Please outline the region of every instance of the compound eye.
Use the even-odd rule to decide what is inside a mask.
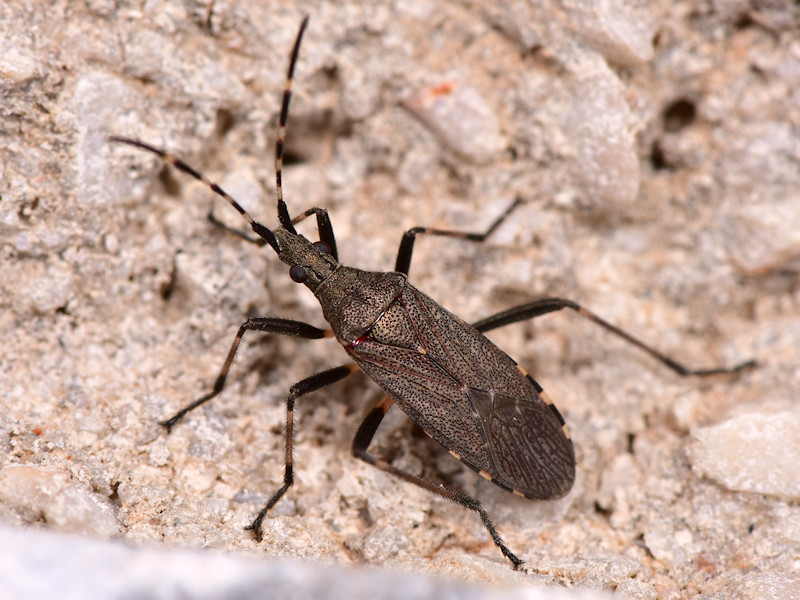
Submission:
[[[302,267],[298,265],[295,265],[290,267],[289,273],[290,277],[294,282],[299,283],[304,283],[307,279],[307,274],[306,270]]]
[[[325,243],[321,241],[318,241],[313,243],[313,245],[316,249],[322,253],[326,254],[330,254],[331,252],[329,246]]]

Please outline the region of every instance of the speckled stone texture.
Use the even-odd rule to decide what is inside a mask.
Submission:
[[[391,2],[150,1],[146,2],[10,0],[0,5],[0,519],[25,564],[0,580],[0,593],[18,577],[55,576],[36,530],[63,534],[63,553],[78,556],[92,544],[156,561],[180,549],[215,549],[199,563],[175,561],[187,574],[246,557],[271,565],[276,557],[326,562],[336,569],[366,564],[492,584],[586,588],[630,598],[797,598],[800,574],[800,518],[797,447],[800,418],[800,11],[795,3],[729,0],[697,2],[399,0]],[[556,314],[494,331],[489,335],[543,385],[569,423],[578,458],[578,480],[565,500],[538,503],[516,498],[476,476],[427,438],[398,410],[391,410],[371,449],[400,468],[462,489],[481,499],[510,547],[527,561],[524,572],[513,573],[475,515],[350,458],[350,442],[362,418],[381,395],[361,374],[297,402],[296,483],[265,521],[265,540],[258,544],[243,528],[282,481],[284,402],[291,383],[347,360],[337,343],[247,334],[223,394],[167,433],[157,423],[211,387],[239,325],[251,315],[273,315],[325,325],[312,294],[293,283],[271,250],[257,248],[211,225],[206,218],[212,199],[208,189],[140,151],[106,143],[109,134],[139,137],[179,155],[222,185],[267,226],[275,227],[273,145],[288,53],[303,14],[312,15],[297,67],[284,176],[286,198],[293,215],[315,205],[329,208],[344,263],[369,269],[391,269],[403,230],[417,225],[480,232],[518,196],[523,205],[482,246],[439,237],[418,240],[410,273],[414,285],[469,321],[544,296],[568,296],[690,366],[731,365],[755,357],[759,367],[736,376],[685,379],[574,314]],[[103,566],[89,560],[62,582],[64,595]],[[243,225],[234,210],[215,200],[215,213],[233,227]]]

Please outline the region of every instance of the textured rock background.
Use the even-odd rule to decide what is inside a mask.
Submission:
[[[633,598],[697,596],[799,597],[800,529],[796,452],[800,418],[800,237],[800,11],[790,2],[509,2],[493,9],[469,0],[379,3],[193,2],[12,2],[0,5],[0,241],[3,255],[0,271],[0,521],[23,530],[40,529],[128,541],[142,557],[171,548],[209,548],[268,560],[279,556],[401,568],[476,581],[605,589]],[[566,500],[538,504],[513,497],[469,473],[398,414],[391,414],[372,448],[400,467],[463,488],[482,499],[511,548],[528,561],[528,573],[511,573],[474,515],[350,459],[351,436],[379,393],[360,375],[298,403],[297,483],[266,522],[266,540],[259,545],[241,530],[282,479],[284,399],[291,382],[346,360],[335,343],[248,336],[224,394],[166,435],[156,423],[208,389],[239,326],[248,315],[267,314],[323,322],[312,295],[291,282],[272,252],[252,247],[208,224],[209,191],[143,153],[105,143],[110,133],[140,137],[176,153],[217,181],[267,224],[274,225],[272,146],[288,52],[303,13],[313,15],[298,64],[284,181],[289,208],[329,207],[344,263],[371,269],[391,269],[402,231],[416,225],[482,231],[517,195],[527,202],[483,245],[422,238],[410,273],[415,285],[472,321],[538,296],[561,295],[574,299],[689,365],[707,366],[758,358],[759,368],[736,377],[682,378],[573,314],[553,315],[493,332],[492,337],[539,380],[565,415],[576,443],[580,477]],[[64,550],[88,558],[83,577],[94,567],[78,536]],[[43,570],[33,551],[14,577]],[[40,538],[14,535],[14,543],[44,548]],[[211,564],[176,561],[176,569],[212,569]],[[236,216],[218,202],[217,213],[238,227]]]

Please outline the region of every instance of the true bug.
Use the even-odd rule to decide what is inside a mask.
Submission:
[[[357,458],[477,512],[496,545],[517,569],[523,562],[503,543],[490,517],[477,500],[461,492],[438,485],[400,470],[366,451],[382,419],[394,402],[426,432],[466,465],[502,488],[529,499],[554,499],[564,496],[572,487],[575,475],[575,451],[563,418],[542,388],[515,362],[482,334],[492,329],[568,308],[638,347],[680,375],[704,375],[736,372],[755,363],[748,361],[732,368],[689,369],[573,302],[562,298],[546,298],[507,310],[469,325],[408,283],[408,274],[416,235],[429,234],[482,242],[520,203],[517,199],[483,234],[415,227],[403,235],[393,272],[368,272],[340,265],[332,225],[326,208],[311,208],[292,219],[283,198],[282,179],[284,142],[293,74],[308,17],[303,18],[291,52],[275,150],[277,210],[280,226],[273,231],[255,220],[227,192],[181,160],[160,149],[135,139],[113,136],[108,140],[127,144],[153,153],[208,186],[242,215],[259,238],[251,240],[245,232],[231,231],[260,246],[269,245],[288,266],[291,279],[306,286],[315,294],[331,329],[324,330],[303,322],[278,318],[251,318],[241,325],[212,390],[161,423],[169,431],[181,418],[222,391],[238,347],[246,331],[259,331],[312,339],[335,336],[353,362],[312,375],[290,387],[287,406],[284,482],[248,527],[261,540],[264,517],[293,483],[293,415],[295,399],[340,380],[360,368],[387,393],[368,414],[355,435],[351,450]],[[320,239],[313,243],[295,231],[294,224],[315,215]]]

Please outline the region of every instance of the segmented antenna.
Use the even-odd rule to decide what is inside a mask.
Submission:
[[[212,191],[223,198],[246,219],[255,233],[266,242],[280,255],[280,247],[272,231],[262,224],[254,220],[251,216],[238,202],[216,183],[212,181],[180,159],[163,150],[139,140],[117,136],[109,136],[107,141],[122,143],[148,151],[157,155],[164,161],[179,170],[189,175],[208,186]]]
[[[292,233],[296,233],[286,204],[283,199],[282,174],[286,127],[291,97],[291,89],[295,66],[298,58],[301,41],[310,17],[306,15],[300,25],[292,51],[287,73],[286,83],[279,120],[278,136],[276,141],[275,152],[276,186],[277,205],[279,221],[284,228]]]
[[[127,144],[153,153],[169,164],[207,185],[212,191],[222,197],[246,219],[254,232],[280,255],[280,247],[276,238],[270,229],[253,219],[249,214],[239,203],[217,184],[180,159],[163,150],[141,141],[135,139],[117,136],[109,136],[108,141]],[[298,59],[300,44],[310,16],[305,16],[301,23],[291,54],[279,120],[279,128],[275,151],[276,189],[278,215],[280,223],[286,230],[296,234],[287,206],[283,199],[282,174],[285,134],[291,95],[291,87],[295,66]]]

